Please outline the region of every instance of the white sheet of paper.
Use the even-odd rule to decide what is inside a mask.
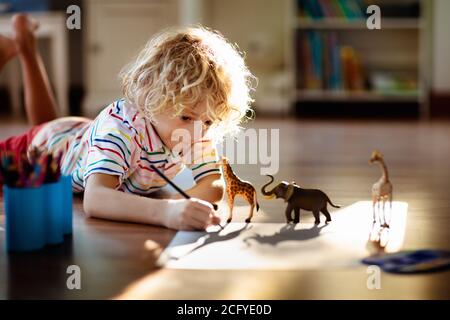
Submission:
[[[361,259],[369,254],[368,248],[374,244],[368,238],[374,239],[380,236],[386,252],[396,252],[402,247],[405,229],[408,205],[404,202],[394,202],[391,213],[390,228],[384,228],[382,232],[378,233],[381,228],[379,224],[373,225],[372,220],[372,204],[368,201],[360,201],[348,207],[336,210],[332,214],[333,221],[326,226],[323,222],[316,227],[311,223],[290,224],[274,223],[230,223],[222,230],[216,227],[208,229],[208,232],[178,232],[167,248],[161,255],[157,263],[160,266],[177,269],[231,269],[312,270],[344,268],[359,265]],[[387,205],[386,214],[390,212]],[[320,220],[325,221],[322,214]]]

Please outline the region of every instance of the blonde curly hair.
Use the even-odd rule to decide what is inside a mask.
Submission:
[[[172,106],[175,111],[173,117],[178,116],[186,109],[192,110],[200,103],[206,102],[207,110],[207,116],[214,121],[214,125],[216,138],[222,138],[226,134],[234,134],[238,132],[242,121],[253,116],[251,92],[256,88],[256,79],[249,70],[244,61],[243,55],[236,46],[231,44],[218,32],[200,26],[171,29],[167,29],[152,37],[134,61],[125,67],[120,74],[124,95],[127,100],[138,106],[148,119],[152,120],[154,116]]]

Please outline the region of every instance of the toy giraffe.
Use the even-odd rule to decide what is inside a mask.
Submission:
[[[388,171],[382,155],[379,151],[375,150],[372,154],[372,156],[369,162],[371,164],[375,163],[379,163],[382,171],[382,176],[377,182],[373,184],[372,190],[373,212],[373,221],[376,221],[375,209],[375,205],[378,204],[378,212],[380,212],[380,203],[383,202],[383,218],[384,222],[383,226],[389,227],[386,221],[385,212],[385,204],[388,199],[390,203],[391,212],[392,210],[393,187],[389,179]],[[380,222],[381,224],[381,217]]]
[[[377,255],[386,252],[386,249],[389,243],[389,228],[387,227],[380,227],[382,228],[377,227],[374,222],[373,226],[372,224],[372,229],[369,235],[369,238],[366,245],[366,249],[368,250],[371,255]]]
[[[257,201],[256,194],[256,190],[250,182],[241,180],[233,171],[226,157],[222,157],[221,162],[224,176],[226,183],[226,189],[228,198],[229,210],[229,216],[227,220],[227,223],[231,222],[232,218],[233,211],[234,201],[236,195],[240,195],[245,198],[250,205],[250,210],[249,215],[245,221],[246,223],[250,222],[253,216],[253,212],[256,205],[256,211],[260,210],[259,209],[259,205]]]

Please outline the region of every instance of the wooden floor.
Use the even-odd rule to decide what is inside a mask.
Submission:
[[[74,233],[64,246],[49,248],[42,252],[25,254],[6,254],[4,248],[0,252],[0,298],[137,298],[160,299],[426,299],[450,299],[450,272],[409,276],[401,276],[382,273],[381,290],[368,290],[366,267],[335,271],[197,271],[156,269],[155,261],[160,251],[170,242],[176,232],[158,227],[110,222],[84,218],[80,199],[76,199]],[[295,180],[301,186],[319,188],[325,191],[335,203],[347,206],[361,200],[370,200],[370,187],[380,176],[379,168],[368,164],[371,151],[377,148],[384,153],[394,187],[395,200],[407,202],[409,206],[404,249],[433,248],[450,249],[450,142],[450,122],[419,123],[415,122],[336,122],[277,120],[261,120],[249,125],[258,128],[280,128],[280,168],[277,179]],[[284,203],[279,200],[266,200],[259,198],[264,214],[255,215],[254,222],[283,222]],[[268,178],[261,176],[258,165],[236,165],[235,169],[241,177],[252,182],[259,188]],[[66,267],[71,264],[80,265],[82,272],[82,290],[72,292],[66,288]],[[0,139],[23,130],[23,125],[0,123]],[[0,210],[0,227],[4,222],[4,212]],[[4,232],[0,231],[0,245],[4,243]],[[244,218],[242,213],[235,220]]]

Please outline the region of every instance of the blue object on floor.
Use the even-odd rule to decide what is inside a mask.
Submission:
[[[72,234],[73,224],[72,220],[73,218],[73,204],[72,181],[72,176],[61,176],[62,198],[62,206],[63,228],[63,234],[66,235]]]
[[[42,189],[44,190],[45,204],[45,218],[46,244],[59,244],[63,242],[63,185],[61,180],[54,183],[50,183],[42,185]]]
[[[44,190],[43,188],[11,188],[5,185],[3,189],[5,210],[6,248],[9,251],[29,251],[41,249],[46,244]]]
[[[47,244],[61,244],[64,240],[64,235],[72,233],[72,219],[73,201],[71,176],[62,176],[58,182],[45,184],[36,188],[11,188],[7,186],[3,186],[4,193],[6,241],[6,249],[9,251],[31,251],[41,249]]]
[[[402,251],[395,253],[377,255],[366,258],[362,260],[363,263],[369,265],[378,265],[383,271],[391,273],[400,273],[404,274],[409,273],[419,273],[439,271],[450,269],[450,251],[425,249],[426,250],[406,251]]]

